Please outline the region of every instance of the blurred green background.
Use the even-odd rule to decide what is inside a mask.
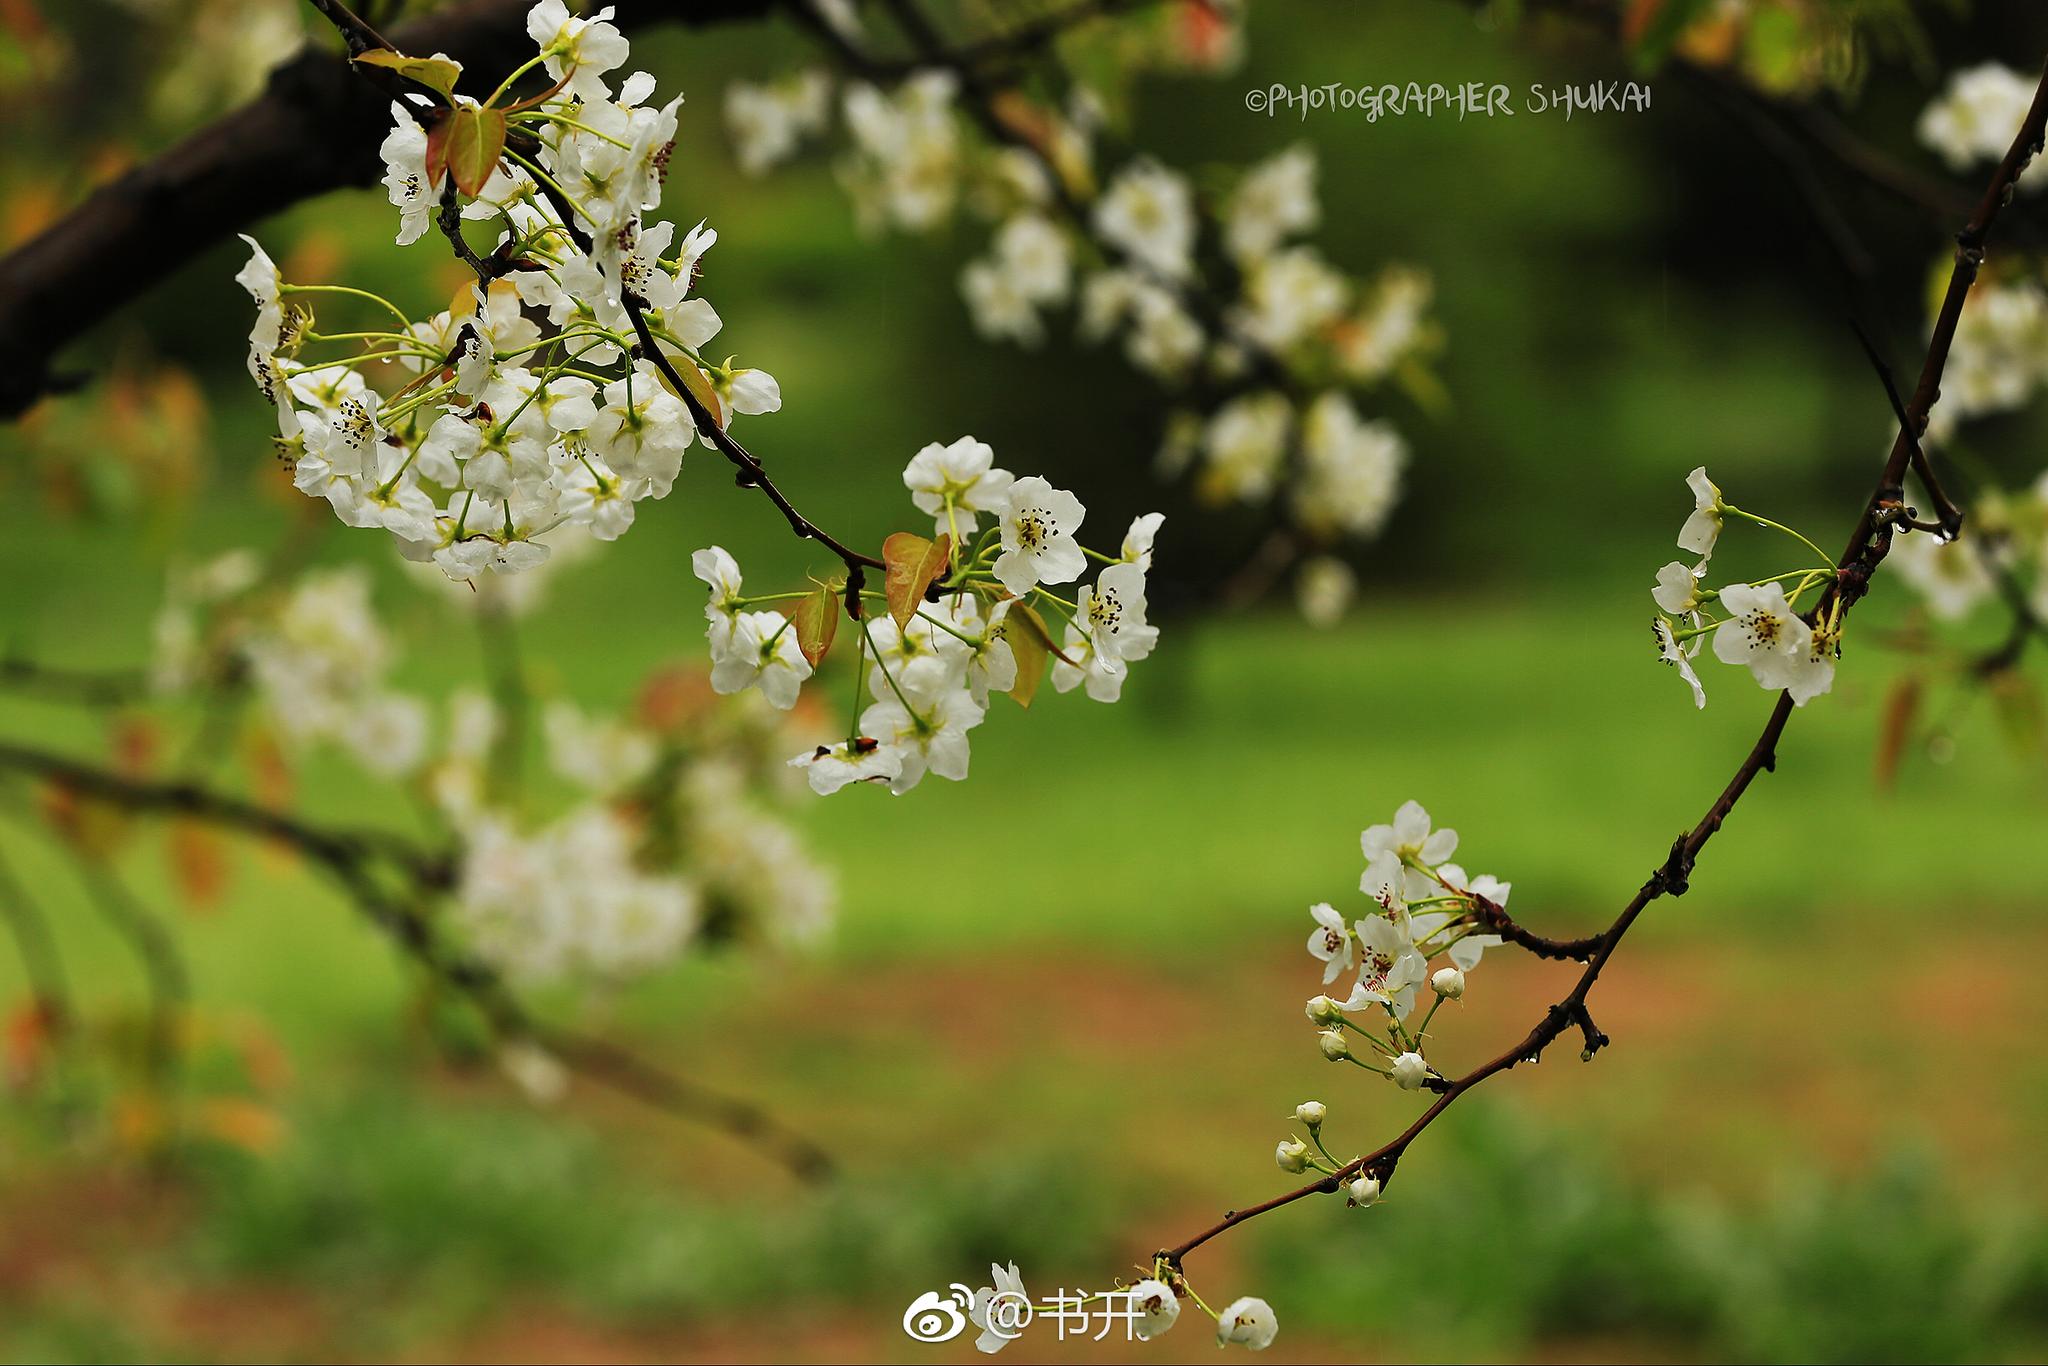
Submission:
[[[1198,173],[1309,141],[1321,155],[1325,254],[1360,273],[1403,259],[1435,275],[1448,411],[1384,402],[1416,452],[1393,529],[1360,555],[1362,605],[1339,629],[1313,632],[1281,601],[1229,618],[1197,611],[1201,593],[1254,537],[1242,512],[1200,512],[1149,480],[1159,400],[1110,353],[992,348],[973,337],[953,284],[983,230],[867,241],[817,158],[760,182],[737,174],[716,121],[721,80],[789,71],[806,49],[780,26],[641,38],[638,61],[689,95],[667,206],[721,232],[701,287],[726,319],[728,349],[779,376],[787,406],[746,433],[801,506],[866,541],[914,523],[896,474],[918,445],[973,431],[1008,465],[1077,489],[1104,526],[1163,505],[1160,597],[1183,606],[1116,708],[1049,694],[1026,716],[1002,701],[976,737],[972,780],[807,804],[801,821],[842,886],[838,931],[817,954],[701,956],[616,998],[555,1001],[702,1080],[767,1102],[842,1160],[842,1180],[800,1184],[726,1137],[634,1110],[588,1088],[536,1110],[485,1064],[448,1055],[420,1027],[413,982],[374,933],[303,870],[238,846],[217,905],[181,911],[158,836],[123,856],[127,881],[178,917],[208,1052],[265,1060],[261,1111],[166,1171],[11,1102],[0,1115],[0,1353],[11,1359],[970,1359],[971,1346],[919,1347],[898,1326],[914,1296],[1014,1259],[1035,1289],[1100,1284],[1237,1205],[1285,1188],[1269,1157],[1297,1100],[1329,1101],[1333,1147],[1363,1151],[1407,1123],[1419,1103],[1319,1060],[1299,1005],[1314,989],[1303,908],[1352,894],[1359,830],[1413,796],[1462,833],[1461,862],[1513,880],[1518,917],[1560,935],[1604,925],[1745,752],[1769,699],[1719,666],[1703,714],[1647,652],[1648,587],[1689,504],[1682,476],[1705,463],[1732,497],[1837,542],[1889,437],[1886,412],[1793,191],[1751,141],[1673,75],[1646,116],[1471,122],[1251,116],[1242,90],[1275,81],[1582,80],[1628,73],[1615,50],[1573,31],[1490,32],[1453,3],[1367,5],[1257,4],[1240,73],[1147,83],[1136,139]],[[1888,690],[1916,662],[1880,642],[1908,616],[1895,588],[1861,613],[1835,694],[1800,713],[1769,776],[1703,859],[1689,897],[1655,907],[1592,1000],[1616,1046],[1585,1067],[1563,1048],[1453,1109],[1369,1215],[1314,1201],[1202,1250],[1187,1269],[1207,1299],[1261,1293],[1279,1313],[1278,1359],[2037,1359],[2048,1352],[2048,1219],[2036,1173],[2048,1133],[2040,834],[2048,784],[2038,740],[1978,691],[1936,685],[1889,793],[1874,778]],[[166,567],[220,548],[319,534],[319,562],[366,561],[409,657],[400,682],[433,693],[477,676],[476,650],[374,541],[289,515],[240,366],[244,306],[225,247],[103,330],[90,354],[138,368],[173,357],[197,378],[197,467],[167,491],[106,450],[92,392],[0,437],[0,641],[79,668],[141,663]],[[821,567],[702,455],[625,540],[559,578],[523,641],[543,693],[622,704],[651,667],[702,651],[691,549],[718,540],[762,582]],[[424,304],[455,283],[430,246],[394,251],[382,202],[366,193],[309,204],[261,233],[324,270]],[[2040,16],[1940,12],[1928,53],[1881,65],[1851,108],[1855,124],[1901,155],[1940,70],[1989,56],[2032,62]],[[0,850],[58,916],[74,982],[110,1031],[133,1025],[135,967],[87,912],[65,862],[0,822]],[[1945,225],[1845,188],[1898,367],[1909,367]],[[1565,989],[1561,968],[1491,959],[1442,1037],[1451,1064],[1490,1057]],[[11,159],[11,205],[76,194],[104,128]],[[317,762],[300,775],[309,811],[404,825],[353,769]],[[95,717],[0,695],[0,733],[100,753]],[[2037,471],[2042,426],[2024,415],[1970,432],[1982,479]],[[1024,1341],[1027,1356],[1172,1360],[1208,1350],[1194,1316],[1152,1347]],[[156,393],[116,431],[144,447],[173,419]],[[26,990],[0,960],[0,1002]]]

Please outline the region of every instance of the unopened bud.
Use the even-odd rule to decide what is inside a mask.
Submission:
[[[1428,1066],[1422,1055],[1413,1051],[1400,1054],[1391,1064],[1391,1075],[1397,1085],[1406,1090],[1416,1090],[1422,1086],[1428,1074]]]
[[[1457,967],[1445,967],[1435,972],[1430,980],[1431,989],[1440,997],[1453,1000],[1459,1000],[1465,992],[1465,976]]]
[[[1319,995],[1309,999],[1305,1008],[1305,1014],[1311,1022],[1324,1026],[1334,1026],[1344,1017],[1336,1001],[1326,995]]]
[[[1378,1179],[1368,1174],[1361,1174],[1345,1187],[1350,1205],[1361,1208],[1368,1207],[1374,1204],[1380,1196],[1381,1184]]]
[[[1319,1129],[1327,1118],[1327,1107],[1320,1101],[1306,1101],[1297,1107],[1295,1114],[1298,1121],[1313,1131]]]
[[[1343,1033],[1335,1029],[1327,1029],[1320,1032],[1318,1039],[1319,1046],[1325,1058],[1333,1062],[1351,1058],[1351,1050]]]
[[[1295,1139],[1279,1142],[1276,1151],[1276,1163],[1283,1172],[1298,1174],[1307,1170],[1309,1149],[1305,1143]]]

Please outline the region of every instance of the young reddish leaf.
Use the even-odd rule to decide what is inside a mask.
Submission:
[[[1906,674],[1893,685],[1885,701],[1879,729],[1874,777],[1878,791],[1888,793],[1894,789],[1900,762],[1913,733],[1922,693],[1921,679],[1915,674]]]
[[[437,183],[444,168],[461,192],[473,196],[479,192],[497,167],[504,148],[507,126],[503,110],[463,105],[452,110],[429,131],[425,169],[430,183]]]
[[[931,584],[950,562],[951,536],[941,533],[935,542],[909,532],[891,534],[884,542],[885,596],[892,616],[901,630],[918,608]]]
[[[433,188],[440,184],[447,169],[453,118],[444,118],[434,122],[428,129],[424,165],[428,185]]]
[[[365,52],[353,59],[356,63],[384,68],[451,97],[462,67],[447,57],[417,58],[389,49],[378,49]]]
[[[840,611],[839,591],[828,585],[822,585],[798,601],[792,616],[799,650],[807,661],[815,668],[830,649],[836,635]]]

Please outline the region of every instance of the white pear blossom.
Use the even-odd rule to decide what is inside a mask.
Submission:
[[[714,634],[712,686],[720,694],[732,694],[756,685],[771,704],[785,711],[794,705],[802,683],[813,670],[798,648],[795,631],[788,619],[773,611],[743,611],[734,616],[731,629],[721,642]]]
[[[1269,495],[1277,482],[1294,424],[1294,411],[1286,396],[1274,390],[1236,398],[1217,410],[1208,421],[1202,439],[1207,465],[1205,484],[1221,496],[1255,502]]]
[[[401,103],[392,102],[393,127],[379,149],[386,168],[383,180],[389,201],[401,213],[396,245],[411,245],[429,230],[438,209],[438,195],[428,178],[427,165],[428,135]]]
[[[527,32],[547,57],[546,68],[553,79],[567,81],[567,90],[587,103],[608,101],[609,93],[601,77],[623,64],[629,55],[629,43],[610,21],[614,11],[607,6],[586,19],[572,16],[563,0],[540,0],[527,14]]]
[[[1306,475],[1297,482],[1293,495],[1297,514],[1308,527],[1325,527],[1361,537],[1375,535],[1383,528],[1400,495],[1402,474],[1408,458],[1407,443],[1389,422],[1362,420],[1346,394],[1333,390],[1318,397],[1303,414],[1301,433]]]
[[[1710,480],[1703,465],[1690,473],[1687,482],[1695,497],[1695,509],[1681,529],[1676,543],[1682,548],[1699,555],[1702,567],[1710,557],[1721,530],[1725,506],[1719,488]]]
[[[1315,229],[1319,219],[1314,148],[1306,144],[1297,144],[1247,170],[1227,203],[1224,214],[1226,247],[1238,261],[1253,261],[1268,255],[1290,236]]]
[[[1347,1207],[1368,1208],[1377,1203],[1381,1192],[1381,1181],[1368,1173],[1361,1173],[1343,1186],[1347,1197]]]
[[[829,795],[854,782],[892,783],[901,776],[903,758],[901,749],[883,746],[871,740],[862,739],[831,746],[819,746],[788,761],[791,767],[803,770],[813,791],[821,795]]]
[[[862,733],[876,738],[899,759],[899,771],[891,782],[891,791],[900,795],[915,786],[927,772],[955,781],[966,779],[971,752],[967,732],[983,720],[987,709],[964,687],[913,675],[896,681],[902,695],[894,693],[866,709],[859,720]]]
[[[1232,314],[1238,335],[1247,338],[1269,353],[1282,353],[1335,321],[1349,304],[1351,289],[1348,279],[1328,264],[1312,247],[1299,246],[1259,259],[1246,280],[1243,305]]]
[[[1089,635],[1093,655],[1107,668],[1122,669],[1127,646],[1139,649],[1142,655],[1149,652],[1156,633],[1151,633],[1146,621],[1145,570],[1137,564],[1121,563],[1105,567],[1092,585],[1083,585],[1077,599],[1076,621]]]
[[[724,119],[742,171],[755,177],[788,159],[796,152],[802,140],[823,130],[830,113],[831,80],[824,72],[813,70],[798,74],[795,78],[766,85],[743,81],[729,82],[724,95]]]
[[[1329,628],[1341,621],[1355,598],[1357,590],[1357,575],[1346,562],[1330,556],[1318,556],[1305,561],[1296,573],[1296,602],[1305,620],[1318,628]]]
[[[1121,250],[1140,266],[1169,281],[1181,281],[1191,273],[1196,224],[1192,194],[1185,179],[1154,162],[1142,160],[1124,168],[1096,202],[1092,224],[1102,240]]]
[[[1978,163],[1995,163],[2004,157],[2033,100],[2038,79],[1993,61],[1954,73],[1941,97],[1924,109],[1916,130],[1921,143],[1940,154],[1951,171],[1961,172]],[[2020,181],[2022,189],[2038,189],[2042,182],[2038,157]]]
[[[722,637],[730,637],[736,619],[745,609],[742,574],[734,558],[721,547],[716,545],[693,552],[692,571],[711,590],[706,610],[715,653]]]
[[[1078,578],[1086,567],[1086,559],[1075,537],[1085,517],[1085,509],[1073,493],[1053,488],[1045,479],[1034,476],[1015,481],[1009,488],[1001,513],[1001,552],[992,568],[997,579],[1014,595],[1021,596],[1038,584],[1064,584]]]
[[[639,781],[650,771],[658,754],[652,736],[618,719],[587,716],[579,707],[569,701],[555,701],[545,711],[544,726],[550,765],[556,774],[597,795],[612,795]]]
[[[1434,830],[1428,811],[1412,799],[1398,808],[1393,823],[1369,826],[1361,835],[1361,845],[1368,862],[1388,855],[1403,864],[1417,863],[1432,866],[1451,857],[1457,847],[1458,835],[1451,829]]]
[[[1696,708],[1704,708],[1706,701],[1704,688],[1693,667],[1691,661],[1703,645],[1705,636],[1695,636],[1684,646],[1677,640],[1673,623],[1662,616],[1653,618],[1653,628],[1659,651],[1660,661],[1673,666],[1692,690]]]
[[[1227,1305],[1218,1316],[1218,1345],[1241,1345],[1253,1350],[1262,1350],[1270,1346],[1277,1336],[1277,1319],[1270,1305],[1263,1298],[1243,1297]]]
[[[1830,689],[1835,665],[1823,652],[1826,642],[1816,645],[1816,634],[1788,603],[1781,583],[1737,584],[1723,588],[1718,596],[1730,617],[1714,629],[1713,653],[1725,663],[1746,665],[1765,689],[1789,691],[1799,705]]]
[[[1429,1068],[1421,1054],[1409,1050],[1394,1058],[1390,1064],[1389,1070],[1396,1085],[1405,1090],[1417,1090],[1423,1086],[1429,1075]]]
[[[1148,1341],[1160,1336],[1172,1328],[1180,1313],[1180,1304],[1175,1291],[1165,1283],[1155,1278],[1148,1278],[1135,1283],[1127,1293],[1134,1316],[1132,1324],[1134,1334],[1140,1341]]]
[[[1343,916],[1328,903],[1318,903],[1310,908],[1310,913],[1317,925],[1308,938],[1308,952],[1325,964],[1323,980],[1327,986],[1353,963],[1354,951],[1352,936]]]
[[[1932,534],[1918,533],[1895,535],[1887,559],[1923,600],[1934,617],[1946,621],[1960,621],[1995,591],[1996,583],[1983,558],[1980,544],[1970,539],[1944,540]]]
[[[1007,507],[1007,496],[1015,479],[1008,471],[993,466],[993,448],[971,436],[964,436],[947,445],[929,443],[915,454],[901,476],[917,507],[934,518],[935,532],[950,534],[957,545],[977,528],[979,513],[1003,514]]]
[[[1006,1266],[991,1265],[993,1285],[980,1288],[974,1293],[968,1309],[968,1317],[974,1326],[982,1330],[975,1342],[976,1349],[988,1355],[999,1351],[1017,1336],[1028,1318],[1030,1301],[1016,1264],[1012,1262]]]
[[[1035,347],[1043,341],[1045,333],[1036,305],[1018,277],[996,262],[974,261],[964,267],[960,279],[960,288],[976,330],[987,339],[994,341],[1011,341],[1027,347]]]
[[[1426,273],[1397,265],[1383,272],[1358,311],[1335,328],[1333,342],[1339,364],[1347,376],[1364,384],[1380,381],[1424,345],[1430,336],[1426,316],[1433,293],[1433,283]]]
[[[1124,561],[1149,570],[1151,563],[1154,543],[1158,531],[1164,521],[1164,514],[1155,512],[1138,516],[1133,520],[1121,545],[1121,557]]]
[[[1660,609],[1674,617],[1686,615],[1697,611],[1705,599],[1698,586],[1704,569],[1690,568],[1679,562],[1672,562],[1662,567],[1657,574],[1653,598]]]
[[[1345,1010],[1359,1010],[1371,1005],[1387,1006],[1403,1019],[1411,1012],[1418,988],[1427,974],[1427,961],[1417,948],[1405,913],[1369,915],[1356,923],[1360,963],[1359,975],[1349,998],[1341,1004]]]
[[[341,737],[362,767],[385,779],[403,778],[416,770],[426,757],[429,726],[426,707],[420,700],[391,691],[360,701]]]
[[[1023,296],[1037,305],[1063,303],[1071,291],[1071,249],[1066,234],[1039,213],[1022,213],[1010,219],[998,230],[993,243],[995,265],[1012,279]]]

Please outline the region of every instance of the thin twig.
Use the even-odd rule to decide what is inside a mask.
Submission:
[[[18,655],[0,656],[0,689],[98,708],[120,707],[142,700],[148,695],[147,679],[138,671],[99,672],[50,666]]]
[[[1459,1098],[1491,1077],[1541,1056],[1564,1032],[1577,1027],[1584,1039],[1583,1055],[1589,1057],[1607,1043],[1587,1009],[1587,997],[1623,938],[1647,906],[1660,897],[1685,893],[1697,858],[1760,773],[1774,769],[1777,746],[1795,706],[1789,692],[1780,694],[1760,735],[1725,788],[1696,825],[1673,845],[1667,856],[1605,932],[1574,986],[1518,1044],[1457,1079],[1436,1079],[1437,1100],[1401,1134],[1378,1149],[1309,1184],[1248,1208],[1232,1211],[1211,1227],[1155,1255],[1176,1270],[1187,1255],[1221,1233],[1260,1215],[1317,1193],[1334,1193],[1346,1179],[1366,1171],[1387,1182],[1408,1147]],[[1931,337],[1919,380],[1873,495],[1868,500],[1818,610],[1824,613],[1837,603],[1843,614],[1868,591],[1869,581],[1888,551],[1900,486],[1939,391],[1940,381],[1971,284],[1983,264],[1985,243],[2027,163],[2040,150],[2048,120],[2048,66],[2025,119],[1966,227],[1960,232],[1950,282]]]

